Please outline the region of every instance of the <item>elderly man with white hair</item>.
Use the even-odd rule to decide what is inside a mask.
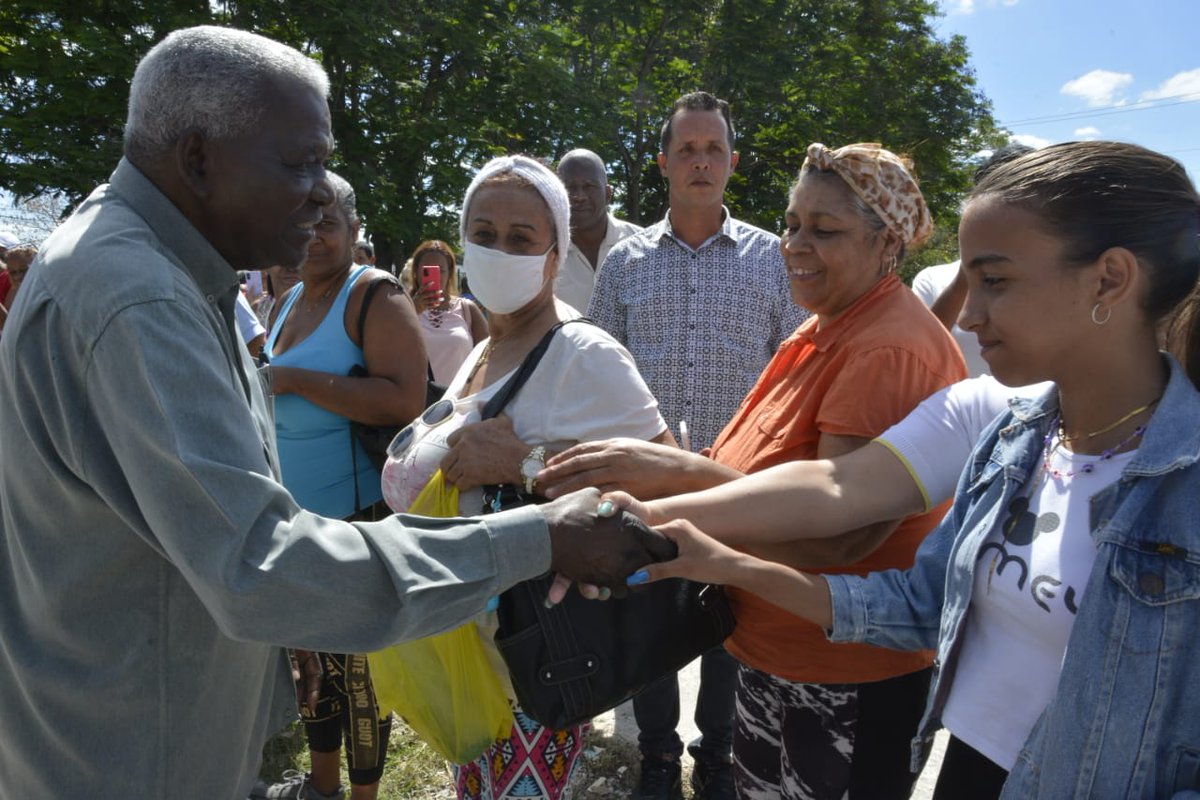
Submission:
[[[0,418],[0,710],[0,798],[245,798],[257,772],[262,741],[293,710],[294,694],[282,646],[358,653],[451,627],[482,611],[491,595],[553,567],[569,577],[615,588],[640,564],[663,554],[663,540],[643,527],[597,516],[598,492],[474,521],[394,517],[375,523],[345,523],[302,511],[281,484],[267,392],[233,326],[238,270],[300,264],[332,190],[323,167],[332,147],[326,77],[316,64],[291,48],[246,32],[204,26],[172,33],[142,60],[132,80],[124,157],[113,173],[46,242],[0,343],[0,404],[11,411]]]

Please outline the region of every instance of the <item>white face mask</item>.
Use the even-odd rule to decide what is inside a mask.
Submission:
[[[464,245],[464,269],[467,273],[471,291],[489,311],[502,314],[510,314],[522,308],[533,300],[541,290],[545,281],[544,270],[548,253],[530,256],[514,255],[481,246],[468,241]]]

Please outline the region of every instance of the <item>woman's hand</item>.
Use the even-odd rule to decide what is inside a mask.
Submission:
[[[495,418],[465,426],[446,438],[450,448],[440,465],[446,479],[462,491],[486,484],[521,483],[520,465],[532,447],[521,441],[514,433],[511,418],[502,414]]]
[[[700,582],[732,586],[748,591],[789,612],[829,629],[833,623],[832,603],[828,584],[823,576],[798,571],[787,566],[762,560],[752,555],[736,551],[705,534],[688,520],[673,520],[654,528],[677,545],[678,556],[670,561],[649,564],[628,577],[627,583],[634,585],[671,577],[688,578]]]
[[[298,705],[308,708],[310,713],[315,715],[320,693],[320,686],[323,674],[320,657],[316,652],[298,649],[294,649],[289,652],[292,669],[292,675],[296,688]]]
[[[668,520],[656,520],[652,503],[645,503],[623,491],[605,492],[601,498],[601,503],[609,502],[614,514],[622,510],[627,510],[643,521],[652,526]]]
[[[631,585],[673,577],[686,578],[705,583],[722,584],[736,584],[740,563],[745,556],[708,536],[687,520],[672,520],[654,528],[676,544],[678,548],[678,556],[673,560],[649,564],[629,579]]]
[[[443,306],[445,302],[445,296],[441,290],[430,290],[426,285],[421,285],[413,296],[412,299],[417,314],[419,314],[425,311]]]
[[[545,495],[552,498],[583,488],[596,487],[603,492],[624,491],[641,498],[654,498],[703,489],[741,477],[740,473],[702,456],[669,445],[628,438],[618,438],[578,444],[548,459],[546,468],[539,473],[538,481]]]

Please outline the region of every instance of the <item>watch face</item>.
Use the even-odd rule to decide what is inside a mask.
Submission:
[[[521,463],[521,473],[524,477],[531,478],[535,477],[544,465],[536,460],[528,458]]]

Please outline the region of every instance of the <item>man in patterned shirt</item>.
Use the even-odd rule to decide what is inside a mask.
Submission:
[[[723,204],[725,187],[738,161],[728,103],[706,92],[693,92],[676,100],[662,128],[658,165],[668,184],[670,208],[664,219],[614,246],[600,268],[588,315],[628,347],[673,430],[686,421],[692,449],[699,451],[711,445],[782,341],[809,315],[792,303],[777,236],[733,218]],[[730,764],[733,729],[735,662],[722,648],[703,655],[696,721],[702,737],[687,748],[697,762],[692,782],[698,798],[733,798]],[[680,714],[678,680],[671,675],[633,699],[643,760],[638,800],[678,800],[681,796],[679,759],[684,746],[675,730]]]

